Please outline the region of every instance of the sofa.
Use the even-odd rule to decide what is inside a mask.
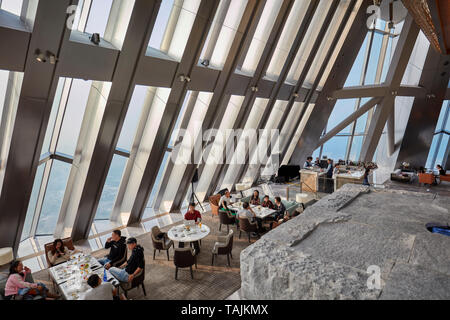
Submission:
[[[5,298],[5,288],[8,277],[7,273],[0,273],[0,300],[4,300]],[[31,274],[27,274],[26,279],[25,277],[26,282],[34,282],[33,278]],[[39,300],[43,298],[41,296],[37,296],[33,298],[35,299],[33,300]],[[16,300],[20,300],[20,296],[16,296]]]
[[[293,214],[295,210],[299,207],[299,203],[292,201],[282,200],[282,202],[286,208],[286,209],[290,216],[291,215]],[[244,198],[243,198],[239,201],[244,202],[248,202],[250,203],[251,196],[249,196]],[[275,204],[275,199],[273,198],[269,198],[270,201],[274,204]],[[260,201],[262,204],[264,196],[260,196]]]

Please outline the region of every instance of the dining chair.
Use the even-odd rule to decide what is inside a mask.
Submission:
[[[173,241],[167,238],[167,234],[160,231],[159,227],[158,226],[154,226],[151,230],[151,234],[154,251],[153,254],[153,260],[155,260],[156,250],[161,251],[161,250],[165,250],[167,254],[167,258],[168,262],[170,260],[169,255],[169,251],[170,247],[174,245]]]
[[[145,275],[145,259],[144,261],[144,268],[135,276],[131,282],[120,282],[120,287],[124,292],[126,298],[128,298],[128,291],[129,291],[140,286],[142,287],[143,293],[145,297],[146,295],[146,290],[144,285]]]
[[[236,223],[236,217],[232,215],[227,211],[223,210],[219,210],[219,221],[220,219],[219,231],[221,231],[222,224],[227,226],[227,232],[229,232],[229,225],[235,225]]]
[[[175,275],[175,280],[178,280],[178,269],[181,268],[187,268],[189,267],[191,275],[191,278],[194,279],[193,275],[193,271],[192,267],[194,264],[197,269],[197,261],[195,253],[195,250],[189,247],[185,247],[187,248],[176,248],[174,254]]]
[[[250,222],[248,218],[240,217],[239,218],[239,228],[240,230],[239,235],[239,239],[240,239],[242,231],[246,232],[248,235],[249,244],[251,241],[251,234],[252,232],[257,234],[258,238],[260,237],[258,230],[257,222],[256,221],[252,223]]]
[[[234,234],[233,230],[229,230],[228,234],[225,236],[218,236],[217,239],[212,250],[212,260],[211,265],[214,265],[214,260],[216,256],[216,259],[218,255],[227,255],[228,266],[232,266],[230,264],[230,256],[232,259],[233,238]]]

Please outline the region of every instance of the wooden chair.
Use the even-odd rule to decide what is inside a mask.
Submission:
[[[258,230],[257,222],[251,223],[250,222],[248,218],[245,218],[239,217],[239,228],[240,230],[239,235],[239,239],[240,239],[242,231],[247,232],[248,236],[249,244],[251,241],[251,233],[253,232],[257,234],[259,239],[260,236]]]
[[[215,215],[219,216],[219,203],[221,196],[220,194],[217,194],[210,197],[209,196],[209,201],[213,217]]]
[[[145,275],[145,259],[144,261],[144,268],[135,276],[131,282],[120,282],[120,286],[123,291],[124,291],[125,297],[129,298],[128,297],[127,293],[131,290],[140,286],[141,286],[145,297],[146,295],[146,290],[144,285]]]
[[[212,252],[212,261],[211,265],[215,264],[214,263],[214,258],[218,256],[219,255],[227,255],[228,266],[230,266],[230,256],[232,259],[233,238],[234,233],[233,230],[229,230],[228,235],[226,236],[219,236],[217,237],[218,241],[216,242],[215,243]]]
[[[48,257],[48,252],[52,251],[53,249],[53,242],[52,242],[44,245],[45,254],[46,260],[48,267],[52,267],[53,265],[50,261]],[[61,239],[63,243],[64,247],[70,250],[75,250],[72,239],[71,237],[66,237],[68,238]]]
[[[227,232],[229,232],[229,225],[235,225],[236,223],[236,217],[232,215],[227,211],[221,210],[219,210],[219,221],[220,219],[219,231],[221,231],[222,224],[227,226]]]
[[[168,262],[170,260],[169,255],[169,250],[172,245],[173,247],[173,241],[167,238],[165,232],[162,239],[159,239],[156,237],[162,233],[159,228],[158,226],[153,226],[151,230],[152,241],[154,250],[153,256],[153,260],[155,260],[156,250],[165,250],[167,254],[167,258]]]
[[[177,275],[178,277],[178,269],[181,268],[190,268],[191,277],[193,280],[193,273],[192,266],[195,265],[197,269],[197,262],[195,252],[196,251],[189,247],[185,248],[176,248],[174,254],[174,264],[176,268],[175,271],[175,280],[178,280]]]

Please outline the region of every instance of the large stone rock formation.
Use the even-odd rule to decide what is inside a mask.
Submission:
[[[348,184],[333,194],[322,199],[299,216],[271,231],[241,253],[241,298],[246,299],[450,299],[450,237],[431,233],[426,229],[425,224],[431,222],[450,223],[449,198],[414,192],[395,190],[370,190],[364,186]],[[374,288],[367,283],[374,284],[371,274],[373,266],[380,269],[380,288]]]

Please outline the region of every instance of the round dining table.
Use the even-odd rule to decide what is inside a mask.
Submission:
[[[210,228],[206,225],[202,223],[201,228],[197,225],[190,226],[190,230],[188,232],[184,224],[183,224],[172,227],[168,232],[167,235],[169,239],[175,242],[178,242],[180,248],[184,247],[184,243],[193,243],[196,250],[196,254],[200,253],[200,248],[198,244],[200,240],[204,238],[210,234]]]

